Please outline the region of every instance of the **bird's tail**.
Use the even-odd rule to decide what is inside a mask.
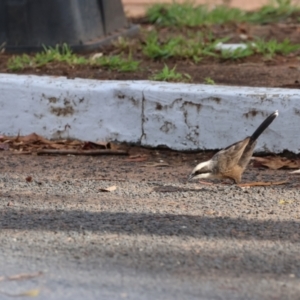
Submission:
[[[267,117],[255,131],[250,138],[253,143],[263,132],[274,120],[279,114],[277,109],[276,111]]]

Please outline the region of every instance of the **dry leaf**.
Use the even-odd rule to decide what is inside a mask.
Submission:
[[[46,139],[41,136],[40,136],[35,133],[33,133],[26,136],[18,136],[16,140],[17,141],[23,143],[35,143],[39,142],[47,144],[52,142]]]
[[[82,148],[83,150],[100,149],[108,149],[108,143],[106,142],[94,142],[88,141],[83,143]]]
[[[82,148],[83,150],[96,149],[106,149],[117,150],[119,149],[119,145],[116,144],[111,142],[103,142],[99,141],[95,142],[87,141],[89,142],[84,142]]]
[[[300,163],[299,160],[292,160],[284,157],[274,156],[269,156],[265,157],[253,157],[254,162],[253,166],[255,167],[259,167],[264,166],[274,170],[278,169],[283,168],[283,167],[292,169],[294,168],[298,168],[300,167]]]
[[[14,297],[36,297],[40,294],[40,290],[38,289],[32,289],[21,293],[15,294],[10,293],[6,292],[0,290],[0,294],[1,293],[7,296]]]
[[[78,140],[68,140],[68,144],[71,146],[81,146],[83,142]]]
[[[88,150],[111,149],[113,150],[118,149],[118,145],[106,142],[87,142],[75,140],[62,139],[60,140],[49,140],[35,133],[33,133],[25,136],[18,135],[17,137],[0,136],[0,150],[11,150],[18,154],[28,154],[35,153],[42,150],[74,150],[78,151],[87,149]]]
[[[117,150],[121,147],[119,145],[115,143],[109,142],[107,145],[108,149],[115,150]]]
[[[40,294],[40,290],[38,289],[31,289],[33,290],[29,290],[25,292],[19,294],[16,296],[31,297],[36,297]]]
[[[293,203],[295,201],[291,200],[285,200],[281,199],[279,202],[280,205],[284,205]]]
[[[140,162],[145,161],[149,158],[148,157],[147,155],[132,155],[134,156],[129,156],[129,158],[125,159],[125,161],[130,162]]]
[[[32,177],[31,176],[27,176],[26,178],[26,182],[32,182]]]
[[[99,191],[104,192],[111,192],[115,190],[116,190],[117,187],[115,186],[111,186],[107,188],[103,188],[99,189]]]

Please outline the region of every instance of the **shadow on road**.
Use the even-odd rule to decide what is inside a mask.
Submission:
[[[287,240],[293,242],[300,242],[300,222],[294,221],[254,220],[250,220],[239,218],[219,217],[213,216],[209,217],[201,216],[165,214],[153,213],[130,213],[122,212],[118,213],[108,212],[91,212],[76,210],[69,211],[63,210],[54,210],[22,209],[22,211],[12,208],[1,211],[0,223],[1,229],[43,230],[53,230],[60,231],[77,230],[82,229],[92,231],[133,234],[146,234],[162,236],[189,236],[197,238],[207,237],[224,238],[268,240]]]

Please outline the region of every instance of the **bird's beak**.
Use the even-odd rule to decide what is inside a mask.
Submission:
[[[194,176],[192,172],[188,177],[187,180],[188,182],[192,180]]]

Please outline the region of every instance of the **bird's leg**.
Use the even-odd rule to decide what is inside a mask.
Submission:
[[[201,184],[208,185],[213,185],[213,183],[211,182],[201,181],[197,181]]]
[[[235,179],[231,178],[227,177],[229,178],[225,178],[230,180],[230,182],[226,181],[222,181],[221,184],[228,185],[234,185],[238,183]]]

